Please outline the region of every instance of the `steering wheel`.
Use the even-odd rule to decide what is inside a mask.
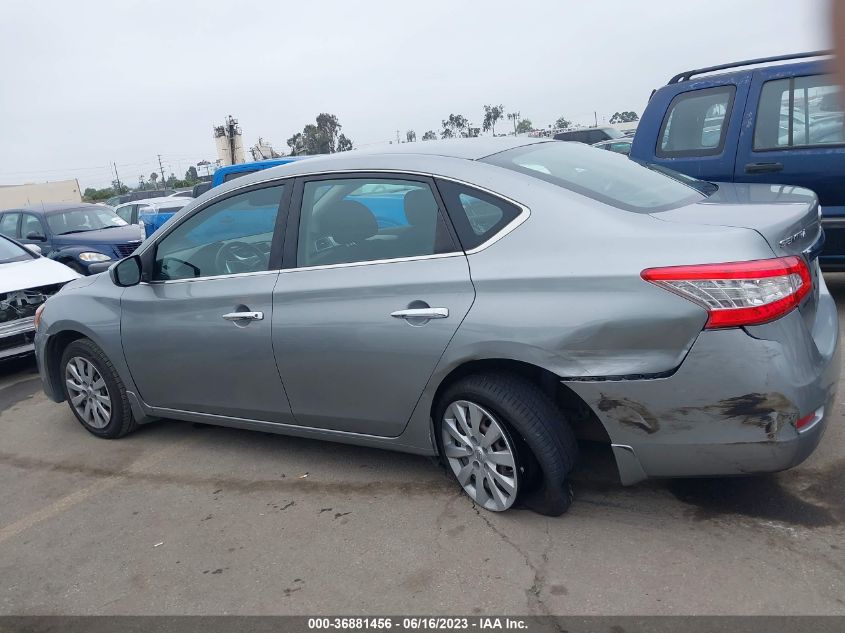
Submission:
[[[222,245],[215,257],[215,268],[223,274],[233,274],[259,271],[266,267],[269,260],[267,255],[254,245],[245,242],[233,241]]]

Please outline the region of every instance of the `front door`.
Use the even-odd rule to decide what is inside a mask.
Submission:
[[[271,338],[272,292],[278,273],[271,256],[275,236],[284,222],[280,215],[286,207],[285,185],[275,185],[233,195],[199,210],[164,234],[153,247],[151,279],[126,289],[121,300],[121,332],[127,364],[144,402],[155,407],[282,423],[291,422],[291,413],[274,358]]]
[[[301,207],[297,237],[291,229],[285,255],[293,253],[295,261],[278,276],[273,302],[273,347],[297,423],[305,426],[392,437],[401,434],[431,374],[474,299],[467,259],[454,241],[429,180],[399,175],[393,176],[314,178],[299,184],[293,208]]]

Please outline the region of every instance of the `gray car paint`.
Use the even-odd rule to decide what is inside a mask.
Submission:
[[[437,389],[453,370],[470,361],[499,358],[530,363],[551,372],[588,403],[611,437],[624,483],[650,476],[740,473],[746,468],[757,471],[785,468],[811,451],[825,427],[822,422],[800,436],[779,418],[825,407],[831,402],[838,368],[838,328],[833,303],[820,281],[811,325],[794,313],[773,324],[752,328],[701,332],[707,316],[701,307],[641,280],[639,272],[648,267],[771,258],[774,252],[759,228],[739,220],[733,227],[679,219],[624,212],[534,178],[473,160],[508,148],[533,143],[535,139],[477,139],[346,153],[287,165],[237,179],[207,193],[191,203],[138,250],[143,251],[205,203],[252,184],[306,174],[379,170],[449,177],[496,193],[524,205],[527,211],[504,237],[449,262],[442,286],[426,292],[422,283],[435,268],[424,257],[412,262],[326,268],[316,275],[304,270],[262,275],[276,280],[272,340],[282,377],[294,387],[291,400],[303,415],[290,417],[282,399],[229,408],[217,382],[206,385],[189,371],[178,377],[193,389],[191,412],[152,404],[141,387],[154,371],[172,380],[179,369],[154,358],[139,366],[122,350],[119,321],[122,290],[103,275],[85,287],[69,287],[48,302],[36,344],[47,394],[62,399],[44,351],[53,335],[70,328],[91,337],[112,360],[126,385],[136,414],[141,420],[162,416],[433,454],[430,414]],[[387,311],[404,307],[412,297],[434,306],[449,300],[450,318],[415,327],[388,318]],[[773,437],[767,423],[737,421],[733,411],[718,410],[718,403],[755,394],[777,395],[757,418],[777,418]],[[321,359],[337,358],[328,388],[334,398],[325,398],[324,379],[306,356],[307,371],[297,373],[298,357],[326,342],[309,322],[321,323],[338,352],[319,347]],[[406,352],[427,348],[424,365],[408,373],[411,360],[388,349],[374,353],[368,330],[376,327],[391,334]],[[175,325],[182,337],[166,335],[171,344],[197,351],[206,340],[207,331]],[[378,308],[368,309],[365,299],[339,288],[345,274],[356,288],[385,288]],[[410,286],[420,293],[398,292],[392,274],[404,266]],[[650,431],[630,422],[634,417],[672,421]],[[330,312],[302,300],[312,290],[329,302]],[[352,372],[373,371],[379,379],[342,382]],[[267,280],[248,276],[239,282],[248,294]],[[703,199],[696,220],[720,208]],[[474,301],[462,275],[467,264],[476,295]],[[236,338],[226,338],[219,355],[233,351]],[[133,373],[143,366],[145,378],[136,384]],[[277,379],[265,365],[267,388]],[[167,404],[188,406],[173,393]],[[683,420],[672,410],[690,408]],[[210,363],[215,355],[207,350],[200,357]],[[225,300],[218,311],[229,311],[231,300]],[[793,364],[772,362],[780,354]],[[722,185],[721,194],[741,196]],[[712,457],[723,449],[725,459]]]

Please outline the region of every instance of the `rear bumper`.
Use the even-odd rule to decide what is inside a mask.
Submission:
[[[817,446],[833,413],[840,370],[840,347],[836,306],[822,281],[814,326],[811,333],[796,310],[776,322],[752,328],[702,332],[682,365],[670,377],[646,380],[562,381],[588,403],[604,425],[610,436],[622,480],[627,485],[651,477],[723,476],[779,471],[795,466],[808,457]],[[818,419],[799,433],[795,422],[811,413],[818,413]]]

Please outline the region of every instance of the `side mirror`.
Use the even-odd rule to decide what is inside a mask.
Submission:
[[[31,232],[27,234],[25,239],[29,240],[38,241],[46,241],[46,237],[42,234],[37,232]]]
[[[39,245],[33,244],[25,244],[24,247],[31,252],[37,255],[41,255],[42,254],[42,250]]]
[[[108,269],[112,281],[116,286],[123,287],[127,287],[136,285],[140,283],[142,268],[140,257],[136,255],[132,255],[114,264]]]

